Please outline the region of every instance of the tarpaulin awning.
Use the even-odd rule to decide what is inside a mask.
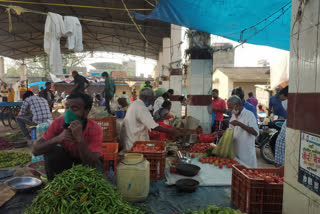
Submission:
[[[235,1],[225,0],[173,0],[159,0],[157,5],[150,14],[144,15],[133,12],[134,17],[139,20],[150,19],[154,19],[190,28],[196,30],[224,37],[241,43],[246,42],[253,44],[269,46],[286,50],[289,50],[290,42],[291,3],[291,0],[270,0],[266,1],[248,0]]]

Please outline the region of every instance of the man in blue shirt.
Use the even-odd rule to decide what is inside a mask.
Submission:
[[[245,102],[244,96],[244,92],[242,88],[240,87],[238,87],[234,89],[233,88],[232,95],[236,95],[242,100],[243,106],[246,109],[252,112],[255,116],[257,119],[257,109],[251,104],[246,101]]]
[[[282,89],[281,87],[277,87],[276,90],[276,94],[270,97],[269,104],[269,108],[268,112],[269,116],[273,113],[279,117],[279,119],[286,119],[287,115],[287,113],[285,109],[283,108],[282,104],[282,100],[280,98],[279,94],[281,89]]]

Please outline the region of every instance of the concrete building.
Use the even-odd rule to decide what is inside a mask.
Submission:
[[[213,87],[219,90],[219,96],[224,99],[230,97],[232,89],[236,87],[242,87],[245,93],[245,98],[247,98],[247,94],[252,91],[255,97],[256,95],[256,85],[265,85],[269,84],[270,80],[270,67],[219,67],[214,70],[212,77]]]
[[[132,60],[127,60],[129,61],[125,61],[121,64],[123,65],[122,67],[123,71],[125,71],[128,77],[129,76],[136,76],[136,61]]]

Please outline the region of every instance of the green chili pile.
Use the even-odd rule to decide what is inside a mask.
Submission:
[[[0,151],[0,168],[7,167],[18,166],[22,166],[31,161],[31,157],[29,153],[25,152],[4,151]]]
[[[26,209],[25,214],[61,214],[59,213],[69,214],[73,213],[80,214],[84,213],[107,214],[142,214],[146,212],[141,209],[143,208],[136,207],[123,200],[119,192],[108,182],[103,178],[102,174],[93,169],[80,165],[76,165],[76,166],[59,174],[41,190],[39,192],[37,197],[33,201],[32,205]]]
[[[19,139],[25,138],[23,133],[21,132],[17,132],[19,133],[9,134],[5,135],[4,138],[11,142],[14,141],[18,140]]]

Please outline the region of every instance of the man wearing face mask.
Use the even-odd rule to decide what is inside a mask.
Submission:
[[[170,129],[160,126],[154,120],[151,114],[148,109],[148,106],[153,104],[154,100],[154,93],[151,88],[146,87],[140,91],[139,95],[139,99],[132,103],[129,107],[123,122],[123,125],[120,140],[122,144],[123,151],[129,151],[132,147],[134,142],[139,141],[149,141],[148,130],[153,131],[157,131],[167,133],[176,136],[183,135],[175,129]]]
[[[284,165],[285,157],[285,146],[286,128],[286,121],[285,121],[282,126],[281,130],[277,138],[275,148],[275,162],[277,167]],[[282,100],[282,104],[283,108],[287,111],[288,91],[288,86],[287,86],[280,91],[279,95],[281,100]]]
[[[33,153],[35,156],[43,154],[45,159],[45,167],[48,179],[52,180],[56,174],[60,173],[64,170],[71,168],[73,164],[80,164],[87,165],[91,167],[97,167],[98,162],[101,161],[102,151],[102,136],[103,134],[102,129],[96,122],[87,119],[93,103],[90,95],[79,93],[69,95],[66,102],[66,109],[65,116],[55,119],[48,129],[43,135],[41,139],[37,141],[33,148]]]
[[[255,137],[258,135],[259,131],[258,125],[255,117],[253,113],[243,107],[241,99],[238,96],[234,95],[228,99],[227,103],[229,112],[232,112],[232,117],[230,121],[229,128],[234,129],[233,137],[233,141],[235,153],[236,157],[237,157],[250,168],[257,168],[257,163],[255,147]]]
[[[238,87],[234,89],[233,88],[232,95],[237,95],[241,100],[243,107],[248,110],[252,112],[256,118],[257,120],[257,111],[256,107],[255,107],[244,99],[244,92],[242,88],[240,87]]]

